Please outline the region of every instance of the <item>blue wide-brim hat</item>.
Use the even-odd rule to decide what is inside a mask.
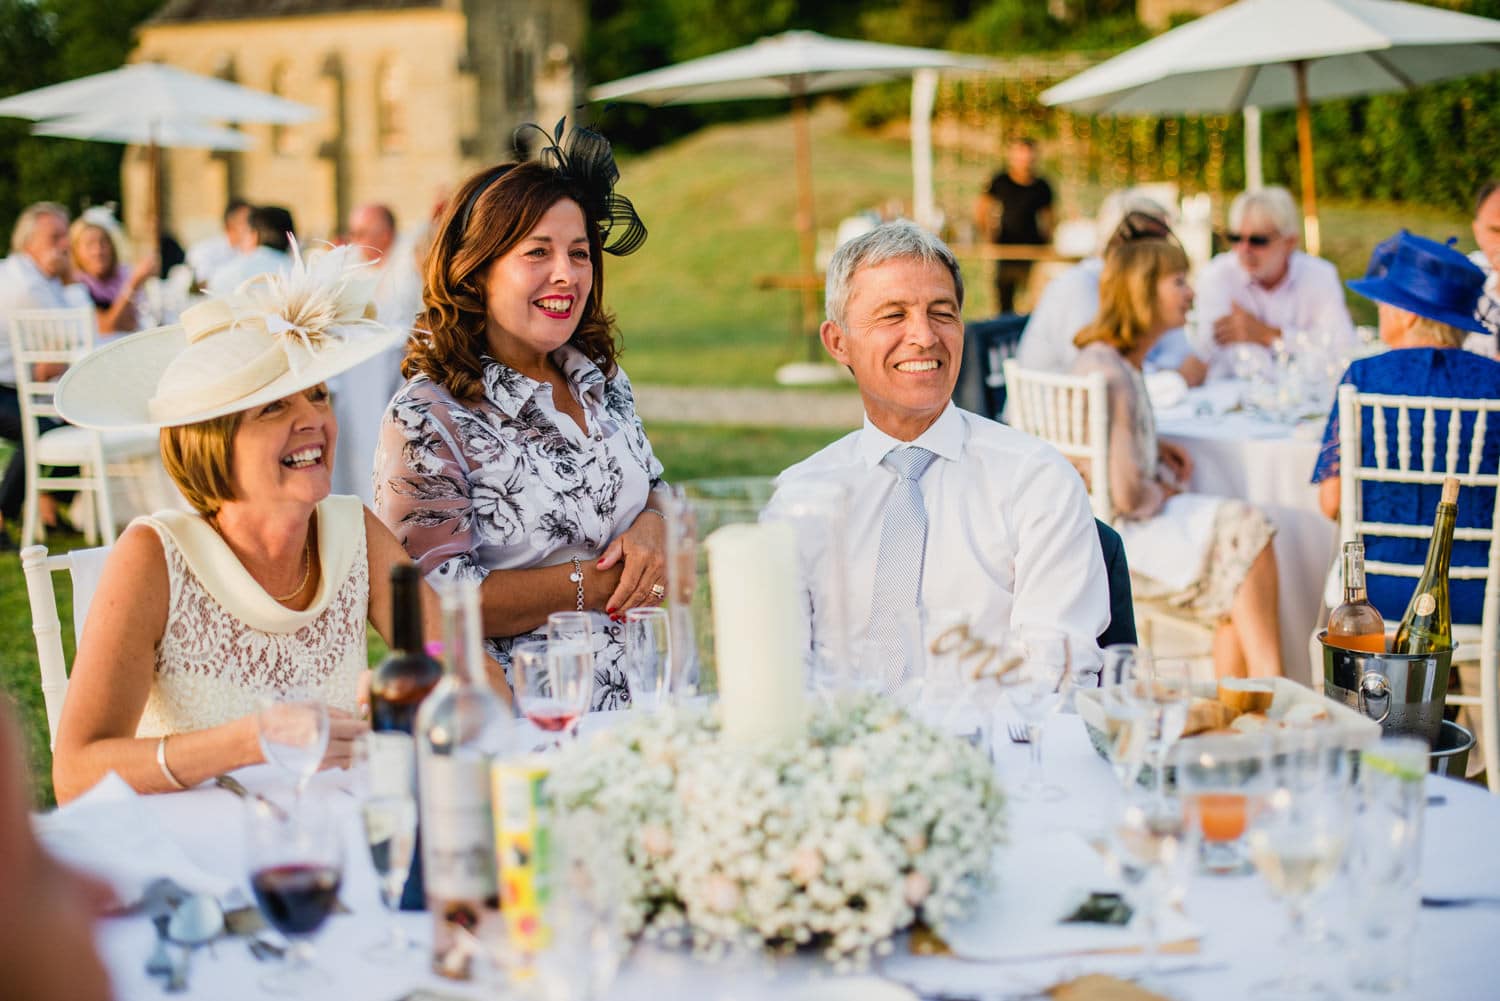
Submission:
[[[1476,308],[1484,290],[1485,274],[1450,243],[1446,245],[1403,231],[1375,248],[1365,277],[1346,283],[1350,289],[1363,296],[1460,329],[1482,334],[1490,331],[1477,319]]]

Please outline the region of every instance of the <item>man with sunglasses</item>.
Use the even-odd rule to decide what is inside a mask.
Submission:
[[[1332,263],[1297,250],[1300,215],[1290,193],[1283,187],[1268,187],[1239,194],[1232,202],[1229,215],[1231,251],[1217,256],[1200,273],[1197,288],[1197,321],[1212,331],[1216,357],[1235,345],[1246,344],[1269,349],[1288,333],[1302,330],[1324,343],[1349,344],[1356,339],[1337,272]]]

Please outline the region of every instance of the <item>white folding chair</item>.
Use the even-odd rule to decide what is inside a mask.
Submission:
[[[75,649],[107,555],[110,547],[84,549],[49,557],[45,547],[38,545],[22,549],[20,558],[28,593],[41,677],[41,685],[49,727],[49,744],[55,744],[55,737],[68,684],[68,671],[61,639],[61,630],[52,578],[53,572],[69,572],[72,576],[73,613]]]
[[[95,313],[92,307],[15,311],[10,318],[10,334],[22,422],[22,439],[26,460],[26,485],[21,546],[28,546],[44,534],[37,505],[42,492],[79,491],[88,504],[88,515],[83,526],[87,542],[114,542],[115,532],[107,475],[109,464],[156,455],[158,438],[153,432],[99,432],[64,425],[42,432],[38,422],[41,418],[61,419],[52,400],[56,382],[35,378],[34,365],[69,365],[93,349],[96,333]],[[78,475],[65,477],[41,475],[41,467],[78,467]]]
[[[1482,746],[1489,790],[1500,793],[1500,654],[1497,648],[1497,631],[1500,627],[1500,497],[1496,497],[1500,474],[1479,472],[1486,442],[1491,436],[1500,435],[1500,401],[1388,395],[1359,393],[1353,385],[1339,388],[1340,480],[1340,543],[1372,536],[1392,538],[1431,539],[1431,516],[1422,524],[1404,525],[1365,521],[1362,508],[1362,483],[1440,484],[1446,476],[1456,477],[1462,487],[1490,493],[1495,510],[1489,528],[1456,528],[1454,541],[1480,541],[1489,543],[1487,566],[1451,567],[1449,580],[1484,580],[1485,586],[1480,625],[1454,625],[1453,664],[1477,663],[1480,677],[1480,693],[1448,696],[1448,703],[1479,708]],[[1423,563],[1366,562],[1366,573],[1416,578],[1422,573]],[[1365,465],[1362,444],[1367,429],[1374,446],[1374,464]],[[1413,413],[1421,415],[1420,442],[1413,442]],[[1396,454],[1390,454],[1387,437],[1393,424],[1396,432]],[[1440,413],[1449,416],[1446,428],[1440,436],[1437,426]],[[1471,418],[1466,435],[1463,417]],[[1444,460],[1440,470],[1435,466],[1439,455]]]
[[[1109,463],[1108,402],[1105,376],[1100,372],[1079,376],[1024,369],[1013,358],[1004,363],[1007,392],[1007,418],[1014,427],[1049,442],[1074,463],[1085,477],[1095,518],[1111,524],[1115,514],[1109,488]],[[1157,649],[1164,644],[1174,647],[1172,651],[1199,662],[1211,651],[1213,631],[1161,602],[1135,596],[1133,602],[1142,643]],[[1163,624],[1186,638],[1180,647],[1157,633]]]

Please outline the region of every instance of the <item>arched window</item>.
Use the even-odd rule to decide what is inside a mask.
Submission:
[[[274,154],[283,156],[295,154],[295,133],[293,127],[282,125],[271,125],[271,149]],[[283,61],[275,64],[272,68],[270,76],[269,89],[272,94],[281,97],[289,97],[291,88],[291,68],[288,62]]]
[[[376,128],[379,149],[383,154],[405,151],[407,144],[407,133],[405,108],[406,86],[405,74],[399,61],[394,57],[385,57],[378,65],[375,81]]]

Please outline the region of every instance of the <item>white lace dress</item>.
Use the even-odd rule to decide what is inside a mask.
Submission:
[[[363,509],[358,497],[330,496],[317,508],[319,555],[323,572],[315,600],[302,612],[283,607],[260,587],[208,523],[196,515],[170,511],[138,519],[156,530],[165,551],[170,587],[169,608],[165,631],[157,648],[153,683],[135,735],[153,737],[214,727],[254,712],[262,695],[295,687],[312,692],[329,706],[355,711],[358,679],[365,667],[369,588]]]

